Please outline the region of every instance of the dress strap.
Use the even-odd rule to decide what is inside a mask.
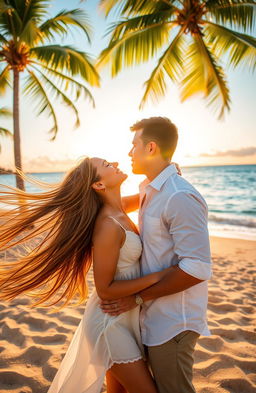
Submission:
[[[121,223],[112,216],[108,216],[111,218],[117,223],[118,223],[121,228],[126,232],[127,232],[127,228],[126,230]]]

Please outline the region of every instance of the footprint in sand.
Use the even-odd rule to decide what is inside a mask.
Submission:
[[[46,321],[42,318],[37,318],[27,315],[25,315],[17,318],[17,322],[18,324],[23,323],[27,324],[29,328],[29,330],[34,331],[39,331],[43,332],[48,330],[49,328],[54,327],[57,325],[53,322],[48,322]]]
[[[237,322],[230,318],[226,317],[225,318],[219,319],[218,322],[220,324],[229,325],[233,325],[231,324],[236,325],[237,325]]]
[[[31,301],[29,298],[19,298],[12,300],[11,305],[13,306],[28,305],[32,302]]]
[[[45,364],[51,356],[52,352],[49,350],[34,346],[31,346],[31,347],[27,349],[19,356],[15,358],[15,361],[21,362],[27,364],[29,364],[37,366],[41,366]]]
[[[53,334],[55,335],[39,336],[33,336],[32,339],[34,342],[34,343],[46,345],[56,345],[65,343],[66,339],[67,341],[67,336],[63,334]]]
[[[247,380],[243,378],[235,378],[233,379],[226,379],[220,382],[220,386],[229,391],[227,392],[238,393],[244,392],[249,393],[255,393],[255,388],[252,384],[252,383]]]
[[[251,360],[246,359],[245,361],[244,359],[242,360],[236,359],[236,364],[245,374],[249,374],[253,373],[255,376],[256,371],[256,367],[255,360],[254,358],[249,359]]]
[[[240,308],[240,311],[246,313],[252,313],[254,312],[254,308],[251,306],[244,306]]]
[[[47,364],[42,367],[42,371],[44,378],[50,382],[54,379],[55,374],[56,374],[58,369],[57,368],[52,366],[48,364]]]
[[[1,393],[9,393],[15,389],[20,388],[29,387],[33,393],[39,392],[43,392],[41,384],[31,377],[26,377],[26,376],[14,371],[0,371],[0,389]],[[18,391],[21,393],[22,389]]]
[[[218,314],[221,314],[237,310],[237,307],[229,303],[224,303],[222,304],[215,305],[213,304],[209,304],[208,308],[212,311]]]
[[[70,329],[69,329],[62,326],[58,326],[54,329],[57,331],[61,333],[66,333],[68,334],[74,330]]]
[[[203,337],[198,340],[198,345],[212,352],[219,352],[222,347],[223,347],[224,341],[219,337]]]
[[[2,324],[1,340],[5,340],[19,347],[25,346],[24,345],[26,341],[26,337],[21,333],[20,328],[13,328],[9,326],[8,325],[8,321],[4,322]]]
[[[208,352],[200,350],[201,349],[196,349],[194,353],[194,356],[195,364],[206,361],[207,360],[212,356],[212,354]]]
[[[221,303],[223,300],[223,298],[218,296],[210,295],[209,294],[208,300],[211,304],[211,302],[214,303]]]
[[[248,330],[238,328],[236,329],[231,329],[227,330],[222,328],[215,328],[217,329],[212,329],[212,334],[217,335],[229,341],[236,341],[234,340],[248,342],[252,344],[256,344],[256,333],[251,331],[246,331]]]
[[[77,325],[79,324],[81,319],[79,318],[78,318],[71,316],[62,316],[58,319],[63,322],[69,325],[75,326],[79,326]]]

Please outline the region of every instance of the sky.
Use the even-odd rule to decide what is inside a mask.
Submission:
[[[256,164],[256,129],[255,125],[256,75],[243,68],[232,71],[225,69],[231,94],[231,111],[225,115],[224,120],[218,120],[216,114],[211,111],[200,96],[181,103],[177,86],[169,82],[167,95],[157,103],[149,102],[139,111],[139,103],[143,94],[143,84],[149,77],[153,63],[151,62],[124,71],[116,78],[112,79],[108,68],[101,71],[101,88],[88,87],[92,93],[96,102],[95,110],[85,99],[81,99],[76,103],[80,114],[81,126],[74,131],[75,119],[70,111],[60,103],[55,105],[59,124],[59,132],[55,141],[51,143],[48,131],[51,127],[51,121],[44,115],[36,116],[36,103],[27,97],[21,96],[21,143],[24,170],[31,172],[46,172],[65,171],[84,155],[102,157],[112,161],[118,161],[121,168],[130,173],[130,160],[128,156],[133,136],[129,130],[130,126],[140,119],[152,116],[167,116],[177,125],[179,132],[179,143],[173,159],[182,166],[240,164]],[[67,41],[57,40],[61,44],[72,43],[79,49],[91,54],[94,59],[107,44],[106,29],[113,20],[113,16],[105,20],[103,13],[96,7],[98,0],[88,0],[81,3],[77,0],[54,0],[49,11],[52,16],[62,9],[82,8],[88,12],[94,32],[90,46],[82,34],[74,31]],[[13,145],[11,140],[1,138],[0,167],[13,168]],[[12,106],[12,91],[0,99],[0,106]],[[1,125],[12,130],[12,121],[1,120]]]

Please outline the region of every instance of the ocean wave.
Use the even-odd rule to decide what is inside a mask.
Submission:
[[[230,225],[247,227],[252,228],[256,228],[256,219],[248,219],[244,217],[238,218],[232,218],[228,217],[218,216],[211,214],[208,216],[209,220],[217,223]]]

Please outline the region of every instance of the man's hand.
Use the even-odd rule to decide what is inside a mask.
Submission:
[[[103,312],[108,314],[112,316],[117,316],[134,308],[138,306],[137,305],[135,301],[135,295],[131,295],[120,299],[112,300],[101,300],[100,306]]]

